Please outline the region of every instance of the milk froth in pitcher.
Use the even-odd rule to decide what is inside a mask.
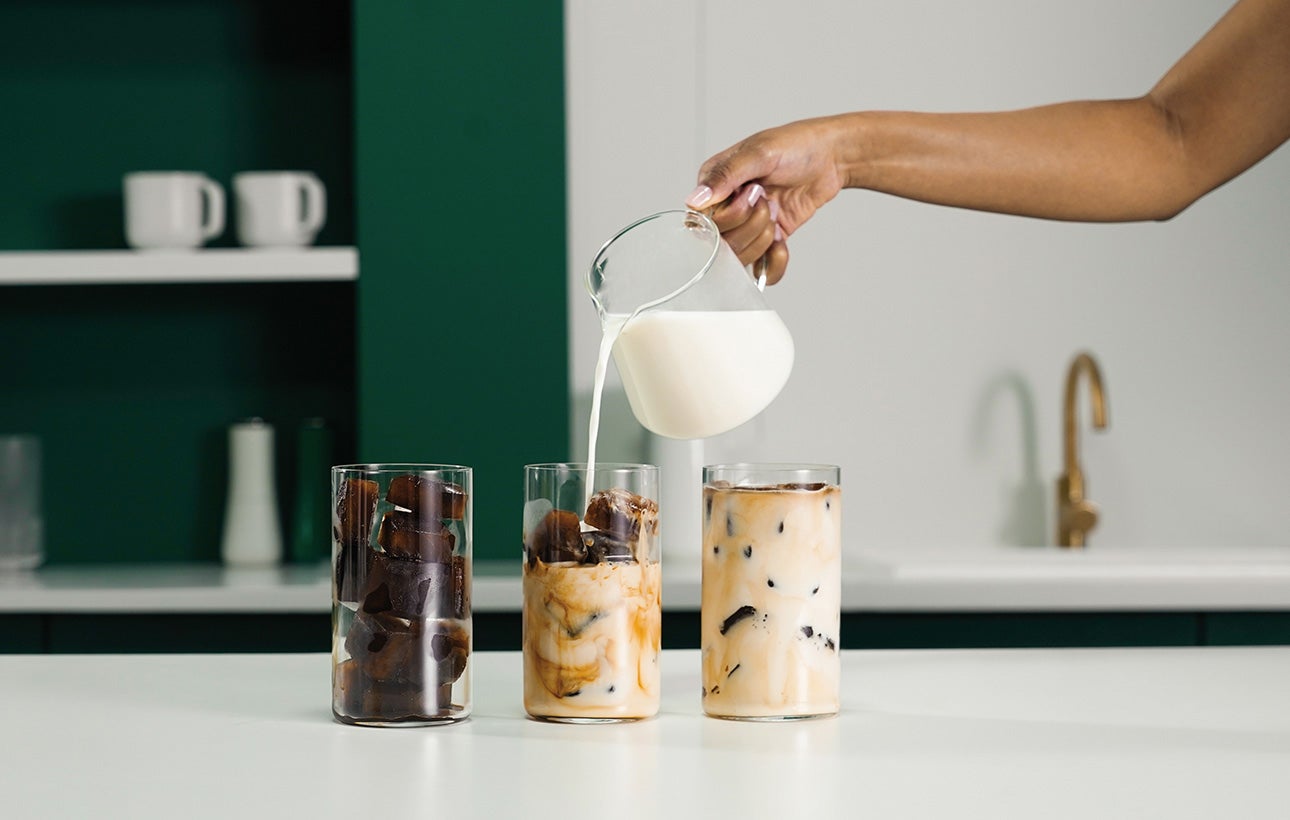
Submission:
[[[786,384],[794,358],[793,340],[779,315],[768,306],[758,286],[705,214],[675,209],[648,216],[623,229],[600,249],[587,276],[587,286],[600,314],[607,347],[611,348],[633,413],[642,425],[658,435],[685,439],[710,437],[733,429],[763,411]]]

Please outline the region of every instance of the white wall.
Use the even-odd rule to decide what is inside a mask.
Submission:
[[[1083,438],[1089,494],[1104,510],[1092,544],[1287,544],[1290,528],[1290,151],[1286,147],[1169,223],[1072,225],[938,208],[862,191],[845,191],[792,239],[789,276],[769,293],[797,342],[797,363],[789,385],[761,420],[707,445],[707,460],[820,460],[843,465],[849,545],[1051,543],[1052,481],[1060,467],[1061,390],[1068,361],[1080,348],[1095,352],[1106,380],[1112,429]],[[571,373],[576,394],[575,442],[583,435],[599,326],[581,279],[600,243],[633,218],[681,203],[703,158],[756,130],[797,118],[857,109],[978,110],[1020,107],[1065,99],[1132,96],[1144,92],[1228,8],[1227,0],[979,0],[898,0],[783,3],[673,0],[638,5],[569,0],[566,5],[569,131]],[[619,400],[610,402],[605,453],[618,458],[638,454],[645,438]]]

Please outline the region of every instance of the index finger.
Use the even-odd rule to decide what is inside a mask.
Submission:
[[[699,184],[686,200],[688,206],[698,208],[724,201],[743,185],[769,173],[773,166],[772,160],[766,152],[750,144],[745,140],[708,159],[701,167],[699,173]]]

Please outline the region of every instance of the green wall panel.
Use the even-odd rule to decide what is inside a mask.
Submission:
[[[0,249],[93,248],[124,247],[120,190],[122,174],[134,170],[200,170],[229,188],[233,173],[242,170],[298,168],[315,170],[330,191],[328,224],[320,235],[320,244],[353,243],[352,112],[348,2],[332,0],[302,4],[275,0],[7,0],[0,4],[0,105],[4,151],[0,151]],[[234,244],[233,220],[217,244]]]
[[[357,229],[363,269],[358,285],[359,456],[366,461],[441,461],[475,467],[475,553],[481,558],[509,558],[517,554],[522,498],[522,464],[568,458],[568,425],[562,7],[560,0],[534,0],[504,4],[434,2],[430,0],[356,0],[354,41],[357,132]]]

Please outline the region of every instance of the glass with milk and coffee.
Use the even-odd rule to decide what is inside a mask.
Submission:
[[[840,675],[839,640],[841,565],[841,496],[839,467],[828,465],[779,464],[707,465],[703,473],[701,632],[703,707],[708,716],[733,719],[774,720],[830,715],[838,712]]]
[[[523,669],[525,710],[534,718],[559,722],[598,723],[654,717],[659,708],[661,615],[661,571],[659,561],[658,468],[648,464],[600,464],[590,471],[585,464],[559,463],[526,465],[523,519]]]
[[[600,314],[604,335],[602,362],[611,348],[634,416],[650,431],[669,438],[696,439],[724,433],[751,419],[769,405],[787,381],[795,355],[792,339],[780,316],[769,308],[755,280],[738,260],[710,218],[696,211],[672,210],[648,216],[623,229],[599,250],[585,282]],[[603,380],[603,364],[596,375]]]

